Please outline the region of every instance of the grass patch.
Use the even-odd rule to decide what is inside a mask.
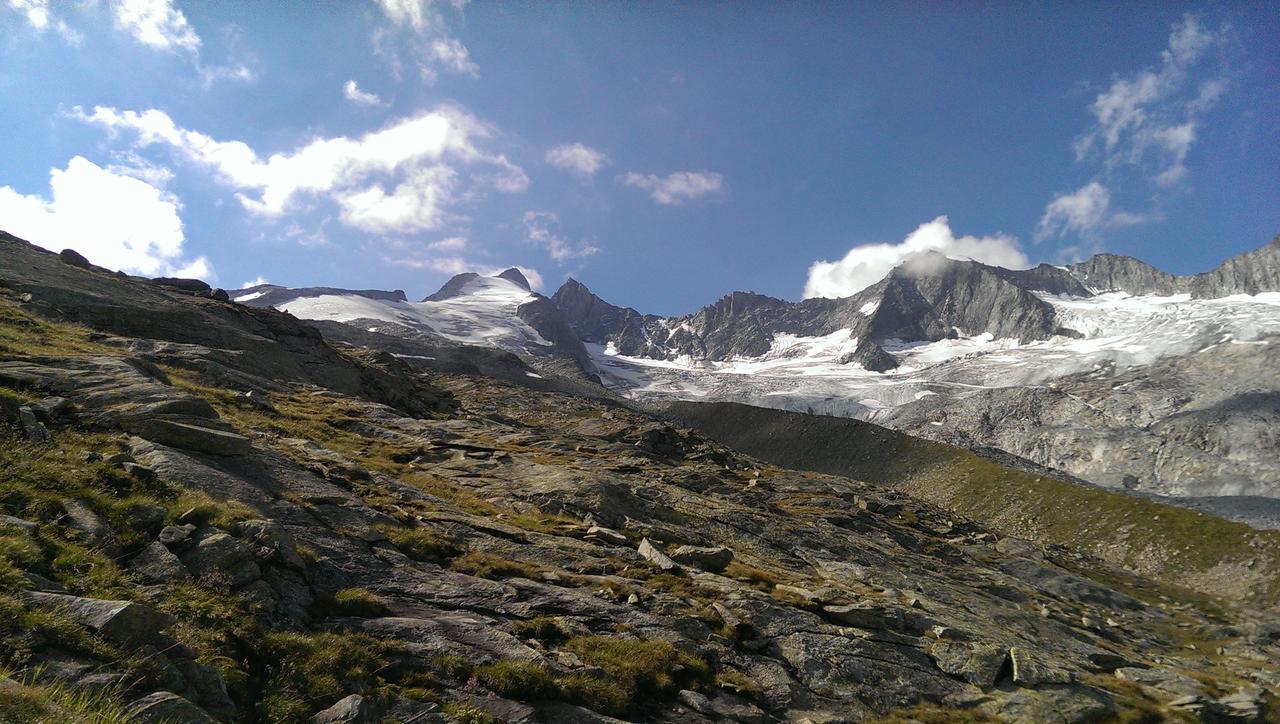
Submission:
[[[564,649],[576,654],[585,664],[602,667],[608,676],[604,681],[578,675],[565,682],[569,700],[609,715],[620,716],[637,711],[653,698],[668,698],[684,688],[698,688],[712,682],[712,669],[705,661],[685,653],[668,642],[593,635],[573,638],[565,644]]]
[[[259,711],[261,718],[274,722],[306,722],[316,712],[351,694],[373,695],[397,693],[414,695],[417,699],[434,687],[434,682],[423,673],[394,665],[406,654],[398,646],[363,634],[353,633],[321,633],[310,635],[285,632],[267,632],[262,635],[262,655],[270,661]]]
[[[64,721],[69,716],[78,721],[90,722],[94,724],[115,724],[129,721],[125,715],[119,692],[114,688],[97,689],[75,688],[61,682],[46,684],[37,684],[32,675],[22,676],[11,670],[0,669],[0,678],[14,679],[15,685],[0,687],[0,722],[45,722]]]
[[[455,702],[449,702],[442,707],[442,711],[454,724],[499,724],[499,720],[484,710],[470,704]]]
[[[19,356],[81,356],[91,354],[119,354],[119,350],[89,341],[92,330],[79,325],[44,320],[24,310],[13,300],[0,295],[0,353]]]
[[[473,670],[472,675],[479,683],[500,696],[523,700],[547,700],[559,698],[560,687],[551,671],[541,664],[522,661],[505,660],[479,666]]]
[[[545,568],[536,564],[508,559],[484,552],[471,552],[454,559],[448,566],[451,570],[481,578],[496,579],[519,577],[535,580],[539,579]]]
[[[317,598],[310,607],[309,612],[314,618],[321,619],[340,617],[373,618],[384,616],[389,612],[382,598],[369,590],[358,588],[346,588],[333,593]]]
[[[412,528],[403,528],[392,526],[383,526],[378,528],[398,550],[410,558],[417,561],[444,564],[458,556],[463,551],[452,538],[433,529],[424,527]]]

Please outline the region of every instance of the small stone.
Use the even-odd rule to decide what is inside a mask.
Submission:
[[[627,601],[628,604],[635,605],[639,603],[640,599],[638,595],[633,593],[628,596]]]
[[[119,452],[108,456],[103,460],[108,464],[115,466],[121,466],[126,463],[134,462],[134,458],[129,453]]]
[[[640,555],[656,565],[663,571],[668,571],[680,568],[677,563],[655,547],[647,538],[643,538],[637,550]]]
[[[159,542],[167,546],[172,546],[187,540],[196,529],[196,525],[186,524],[185,525],[169,526],[165,526],[160,532],[158,538]]]

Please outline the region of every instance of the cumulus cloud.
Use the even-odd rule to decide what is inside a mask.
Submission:
[[[171,0],[111,0],[111,7],[116,27],[128,33],[140,43],[156,50],[198,52],[202,42],[182,11],[176,8]]]
[[[244,282],[241,287],[243,289],[269,284],[270,283],[264,276],[258,275],[255,279]]]
[[[561,235],[557,230],[559,223],[559,215],[553,212],[541,211],[528,211],[522,217],[527,241],[544,248],[555,262],[563,262],[571,259],[595,255],[600,251],[599,247],[585,241],[574,242]]]
[[[956,238],[945,215],[940,217],[921,225],[901,242],[896,244],[884,243],[855,246],[839,261],[817,261],[811,265],[804,291],[804,298],[818,297],[839,298],[850,296],[880,281],[895,267],[924,252],[936,252],[955,259],[971,259],[987,264],[1016,269],[1028,268],[1030,264],[1015,238],[1001,234],[983,237],[965,236]]]
[[[164,275],[209,277],[211,269],[205,257],[189,260],[184,253],[185,240],[177,199],[143,180],[104,169],[77,155],[69,161],[65,169],[50,169],[50,197],[22,194],[8,186],[0,187],[0,220],[9,232],[51,250],[76,249],[94,263],[106,267],[149,276]]]
[[[652,174],[626,173],[618,179],[625,185],[647,191],[653,200],[662,205],[676,205],[720,192],[723,188],[723,178],[721,174],[707,171],[684,171],[672,173],[664,177]]]
[[[571,171],[583,177],[591,177],[608,163],[608,158],[604,153],[580,143],[573,143],[554,147],[547,150],[545,156],[545,161],[553,166]]]
[[[276,153],[264,158],[242,141],[219,141],[199,132],[179,127],[165,112],[153,109],[139,112],[97,106],[90,114],[77,107],[72,116],[115,132],[132,134],[135,147],[166,146],[192,162],[212,171],[219,180],[233,188],[240,203],[252,213],[276,217],[315,199],[326,199],[337,205],[342,223],[369,232],[406,232],[436,229],[452,218],[451,207],[490,188],[514,194],[528,187],[528,176],[503,155],[486,152],[481,145],[495,134],[491,127],[457,108],[444,106],[402,119],[359,137],[318,138],[290,153]]]

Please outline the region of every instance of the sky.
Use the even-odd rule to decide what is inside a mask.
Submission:
[[[1268,3],[508,3],[408,0],[331,3],[188,3],[177,0],[0,0],[0,228],[51,249],[76,248],[95,263],[136,274],[197,276],[230,290],[254,283],[402,290],[421,299],[456,273],[519,267],[547,295],[571,275],[613,303],[663,315],[689,312],[736,289],[789,298],[852,295],[913,253],[927,249],[1013,268],[1074,261],[1102,251],[1135,256],[1175,274],[1205,271],[1280,234],[1280,17]]]

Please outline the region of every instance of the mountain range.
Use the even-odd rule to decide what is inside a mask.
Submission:
[[[256,286],[233,293],[239,303],[277,308],[321,325],[326,334],[355,344],[386,349],[406,359],[451,357],[469,364],[499,364],[483,347],[516,355],[502,362],[509,373],[571,386],[600,384],[621,397],[658,406],[681,400],[742,402],[758,406],[863,419],[919,436],[976,449],[996,449],[1095,484],[1155,495],[1193,498],[1233,515],[1250,517],[1240,497],[1280,498],[1280,339],[1280,241],[1280,236],[1259,249],[1228,260],[1210,272],[1185,276],[1166,274],[1135,258],[1104,254],[1070,265],[1011,270],[929,252],[911,258],[874,285],[845,298],[792,301],[736,291],[691,314],[666,318],[611,304],[571,277],[550,297],[535,293],[518,269],[490,277],[461,273],[422,301],[410,302],[402,292]]]
[[[134,277],[95,266],[72,249],[56,254],[0,234],[0,721],[546,723],[1001,722],[1273,722],[1280,690],[1280,533],[1089,484],[1007,452],[928,441],[869,422],[724,402],[641,404],[601,385],[611,361],[655,369],[691,369],[690,360],[622,356],[575,330],[575,316],[514,273],[460,276],[420,303],[399,292],[260,287],[231,295],[197,280]],[[868,304],[894,311],[897,327],[942,335],[937,341],[876,342],[899,365],[884,373],[840,357],[859,346],[841,326],[826,343],[792,333],[803,352],[777,371],[803,383],[805,366],[824,364],[899,386],[927,347],[984,344],[937,321],[1004,320],[942,302],[987,293],[1028,308],[998,353],[1093,340],[1091,327],[1065,323],[1062,300],[1008,289],[1005,272],[930,257],[928,279],[911,266],[859,299],[791,304],[753,297],[667,324],[730,346],[760,333],[742,318],[799,320],[813,309],[880,317]],[[767,366],[783,332],[762,355],[698,363]],[[1264,346],[1220,344],[1241,354]]]

